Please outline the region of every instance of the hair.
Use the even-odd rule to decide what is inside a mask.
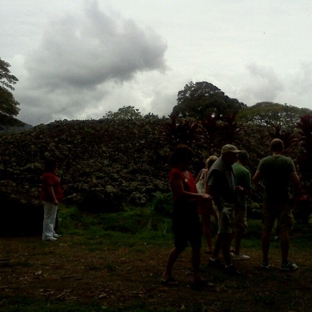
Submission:
[[[176,149],[169,157],[169,163],[172,168],[176,167],[182,162],[186,160],[190,159],[194,156],[194,152],[192,149],[185,145],[179,145]]]
[[[277,138],[276,138],[272,140],[270,146],[272,152],[283,152],[284,148],[284,144],[282,140]]]
[[[240,161],[245,161],[249,159],[249,155],[248,154],[245,150],[241,150],[237,155],[237,159]]]
[[[206,167],[208,170],[217,159],[218,159],[217,156],[213,155],[209,157],[206,161]]]
[[[44,172],[51,172],[53,173],[55,169],[55,168],[57,165],[57,161],[54,159],[49,159],[45,161]]]

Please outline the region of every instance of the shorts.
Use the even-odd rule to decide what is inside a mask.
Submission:
[[[263,218],[262,223],[263,221],[264,230],[265,230],[271,233],[275,220],[277,221],[276,230],[277,233],[283,232],[287,231],[291,229],[293,224],[293,216],[291,210],[290,204],[288,202],[280,203],[266,203],[266,201],[263,205]]]
[[[241,207],[236,207],[234,208],[234,212],[233,229],[234,233],[241,234],[246,234],[247,232],[248,225],[247,224],[247,210],[245,207],[239,206]]]
[[[234,210],[234,204],[231,204],[225,203],[221,212],[217,207],[213,201],[213,206],[217,214],[218,218],[218,233],[216,234],[232,234],[233,232]]]
[[[201,236],[202,236],[200,223],[199,221],[199,217],[197,213],[197,202],[194,203],[186,202],[181,206],[181,202],[179,205],[175,204],[174,211],[176,211],[173,216],[173,224],[174,242],[174,246],[179,250],[184,250],[190,242],[192,248],[201,248]],[[184,211],[186,207],[189,213],[178,213]]]

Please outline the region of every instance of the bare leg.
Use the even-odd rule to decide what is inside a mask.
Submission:
[[[270,243],[270,231],[268,231],[264,229],[262,233],[262,246],[263,260],[264,262],[268,262],[268,258]]]
[[[240,246],[242,238],[241,234],[237,233],[235,233],[234,236],[235,246],[234,244],[235,248],[235,254],[238,255],[240,254]]]
[[[221,240],[221,248],[224,260],[226,266],[229,266],[231,263],[231,258],[229,250],[230,250],[230,246],[232,239],[232,235],[230,234],[221,234],[219,236]]]
[[[171,277],[172,275],[172,268],[179,255],[180,255],[183,250],[178,250],[175,246],[171,251],[169,255],[168,261],[166,267],[165,272],[164,272],[162,277],[165,279],[167,279]]]
[[[208,250],[209,251],[211,252],[212,250],[212,237],[211,226],[210,215],[202,215],[202,217],[203,233],[207,244]]]
[[[289,244],[290,240],[288,231],[284,231],[279,233],[280,243],[282,254],[282,262],[284,262],[284,263],[288,261]]]
[[[201,280],[202,280],[202,278],[200,274],[200,248],[192,248],[192,256],[191,261],[193,269],[194,276],[193,277],[194,282]]]
[[[218,258],[219,253],[221,249],[221,240],[219,235],[217,235],[215,242],[215,244],[213,252],[211,258],[216,259]]]

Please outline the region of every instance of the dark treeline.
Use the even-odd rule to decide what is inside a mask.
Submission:
[[[52,157],[59,161],[60,175],[65,197],[64,202],[68,205],[77,205],[80,209],[92,212],[105,212],[120,211],[125,203],[136,206],[144,206],[160,194],[169,193],[168,178],[168,155],[179,143],[187,144],[196,152],[192,170],[195,176],[203,166],[206,159],[213,154],[218,156],[222,145],[229,143],[235,144],[238,148],[247,150],[250,156],[249,169],[253,175],[260,159],[269,154],[269,144],[272,138],[278,137],[283,140],[286,148],[285,154],[294,160],[302,182],[303,201],[300,210],[305,211],[304,215],[298,215],[298,219],[307,219],[311,209],[312,188],[311,184],[312,136],[312,111],[281,104],[264,102],[248,107],[236,100],[230,99],[217,89],[218,100],[215,105],[222,105],[223,109],[213,109],[213,101],[208,97],[217,95],[207,91],[196,103],[191,92],[180,95],[178,103],[168,117],[160,117],[150,114],[144,116],[132,106],[124,107],[115,112],[109,112],[100,120],[68,121],[58,121],[45,125],[40,125],[19,133],[5,133],[0,135],[0,192],[1,208],[8,217],[16,215],[16,210],[32,209],[38,211],[42,210],[38,200],[41,172],[45,159]],[[261,200],[261,195],[255,190],[249,209],[253,209]],[[222,104],[222,95],[226,99]]]

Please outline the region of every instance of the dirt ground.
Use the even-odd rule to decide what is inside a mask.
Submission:
[[[100,303],[103,308],[124,308],[130,310],[130,306],[142,306],[144,310],[189,311],[264,311],[268,309],[278,311],[312,311],[311,294],[312,283],[311,252],[309,248],[292,248],[293,260],[300,267],[297,271],[290,273],[280,272],[279,248],[276,244],[271,247],[271,263],[276,266],[269,270],[260,269],[261,253],[257,248],[245,248],[244,252],[250,256],[251,260],[237,261],[235,264],[242,273],[241,277],[228,277],[224,272],[206,267],[209,255],[202,253],[202,264],[203,276],[216,285],[211,289],[204,289],[197,291],[190,288],[192,274],[190,266],[190,247],[183,253],[175,265],[174,276],[180,283],[179,287],[167,287],[161,285],[160,280],[167,258],[171,246],[159,247],[145,245],[125,247],[107,246],[99,239],[91,241],[73,236],[65,236],[54,242],[42,242],[39,237],[17,238],[0,238],[0,311],[5,305],[7,299],[18,295],[50,301],[74,302],[78,301],[83,304]]]

